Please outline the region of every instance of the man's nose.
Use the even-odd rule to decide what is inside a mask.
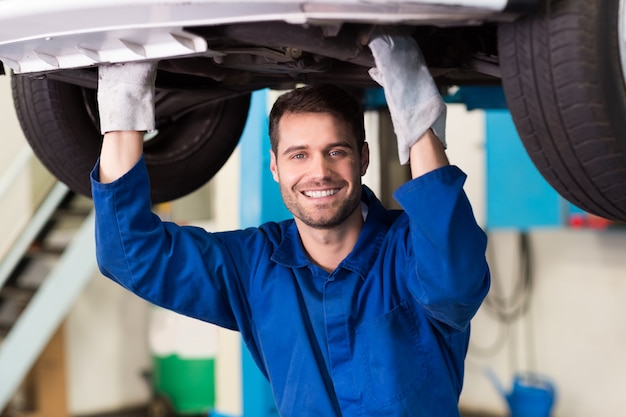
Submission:
[[[311,160],[310,168],[309,171],[311,175],[315,178],[326,178],[330,176],[331,169],[330,162],[322,155],[315,155]]]

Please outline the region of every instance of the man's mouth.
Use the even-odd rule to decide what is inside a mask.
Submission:
[[[322,198],[331,196],[339,192],[338,188],[334,189],[323,190],[307,191],[303,191],[304,195],[310,198]]]

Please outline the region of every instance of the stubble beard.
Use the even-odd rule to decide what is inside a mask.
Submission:
[[[342,201],[335,207],[322,207],[326,211],[331,211],[328,215],[323,216],[319,213],[322,209],[313,211],[314,209],[310,207],[304,207],[292,193],[298,193],[298,191],[292,190],[285,190],[281,185],[281,193],[286,207],[291,212],[293,216],[301,221],[306,225],[313,228],[325,230],[334,228],[342,224],[360,207],[360,193],[356,192],[351,193],[348,198]]]

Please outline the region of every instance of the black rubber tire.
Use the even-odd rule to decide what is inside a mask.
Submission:
[[[499,53],[504,88],[509,108],[527,152],[542,175],[566,199],[588,212],[609,219],[626,221],[626,88],[621,65],[618,38],[619,0],[544,0],[539,13],[512,23],[502,24],[499,29]]]
[[[191,91],[177,92],[157,90],[156,99],[157,135],[144,144],[144,154],[151,181],[151,195],[153,203],[170,201],[188,194],[203,185],[223,166],[237,145],[247,118],[250,100],[250,94],[224,100],[203,102],[203,97],[201,93]],[[96,94],[94,90],[55,80],[15,75],[11,79],[16,112],[25,136],[37,157],[53,175],[75,192],[90,197],[91,193],[89,174],[99,155],[102,137],[99,130]],[[182,107],[191,109],[174,117],[174,112]]]

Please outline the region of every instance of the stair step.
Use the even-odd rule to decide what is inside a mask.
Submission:
[[[41,257],[59,257],[65,250],[66,246],[57,246],[49,245],[41,246],[43,245],[38,245],[30,248],[26,254],[25,253],[25,258],[31,259],[35,259]]]
[[[10,287],[4,287],[0,292],[0,335],[8,333],[24,310],[32,297],[35,291],[21,291],[9,286]]]
[[[10,332],[11,326],[0,324],[0,344],[1,344],[3,340],[8,334]]]
[[[75,207],[59,208],[55,210],[55,211],[51,217],[52,221],[64,219],[73,218],[83,219],[89,215],[93,207],[85,206],[77,206]]]
[[[32,253],[29,252],[22,260],[19,267],[14,275],[7,281],[7,285],[10,285],[14,287],[35,288],[39,287],[43,282],[48,274],[54,267],[60,258],[59,254],[47,251],[39,251]]]
[[[22,287],[6,285],[0,289],[0,298],[4,301],[9,300],[16,303],[25,305],[32,297],[37,290],[37,288],[29,287]]]

